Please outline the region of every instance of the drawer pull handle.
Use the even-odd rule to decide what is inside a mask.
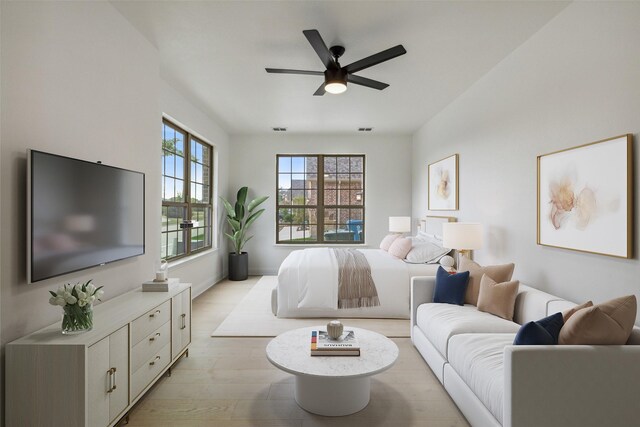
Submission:
[[[112,391],[116,389],[115,380],[115,374],[116,370],[115,368],[111,368],[107,371],[108,377],[108,386],[107,393],[111,393]]]
[[[156,337],[160,337],[161,334],[160,333],[156,333],[155,335],[149,338],[149,341],[153,342],[154,340],[155,342]]]
[[[155,310],[155,312],[150,314],[149,317],[151,318],[153,318],[157,315],[155,314],[159,314],[162,312],[159,310]]]
[[[160,356],[156,356],[154,360],[149,363],[150,366],[156,365],[155,364],[156,361],[161,359],[161,357]]]
[[[186,314],[182,314],[181,317],[181,325],[180,329],[182,330],[186,328]]]

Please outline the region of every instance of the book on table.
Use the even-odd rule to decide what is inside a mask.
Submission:
[[[353,330],[344,330],[343,334],[337,339],[331,339],[326,331],[322,330],[313,330],[311,333],[311,356],[360,356],[360,346]]]

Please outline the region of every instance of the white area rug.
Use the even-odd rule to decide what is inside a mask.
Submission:
[[[308,326],[323,325],[332,319],[324,318],[286,319],[275,317],[271,310],[271,291],[277,284],[277,276],[263,276],[229,315],[225,319],[212,334],[213,337],[274,337],[289,330]],[[346,326],[350,326],[367,329],[380,333],[388,337],[409,337],[410,329],[409,320],[401,319],[346,319],[341,319]]]

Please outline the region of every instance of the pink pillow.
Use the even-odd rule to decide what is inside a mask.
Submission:
[[[400,235],[396,234],[390,234],[383,238],[383,239],[380,244],[380,249],[382,249],[386,251],[389,251],[389,249],[394,241],[400,237]]]
[[[412,244],[411,240],[405,237],[400,237],[395,239],[388,250],[389,254],[400,259],[404,259],[409,252],[412,248]]]

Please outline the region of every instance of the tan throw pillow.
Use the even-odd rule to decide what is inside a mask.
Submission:
[[[519,285],[519,281],[514,281],[498,283],[486,274],[484,274],[481,279],[477,303],[477,310],[490,313],[508,320],[513,320],[515,303],[518,292]]]
[[[589,301],[586,302],[569,309],[562,312],[564,323],[566,323],[570,317],[578,311],[584,308],[591,307],[593,306],[593,302],[589,300]]]
[[[635,294],[611,300],[591,307],[587,307],[579,310],[572,315],[561,329],[559,339],[559,344],[574,345],[624,345],[628,340],[636,319],[637,303]]]
[[[483,275],[486,274],[498,283],[507,282],[511,280],[515,266],[513,263],[501,265],[487,266],[483,267],[475,262],[470,260],[466,257],[462,255],[458,272],[470,271],[469,281],[465,296],[465,303],[468,304],[477,305],[480,288],[480,283]]]

